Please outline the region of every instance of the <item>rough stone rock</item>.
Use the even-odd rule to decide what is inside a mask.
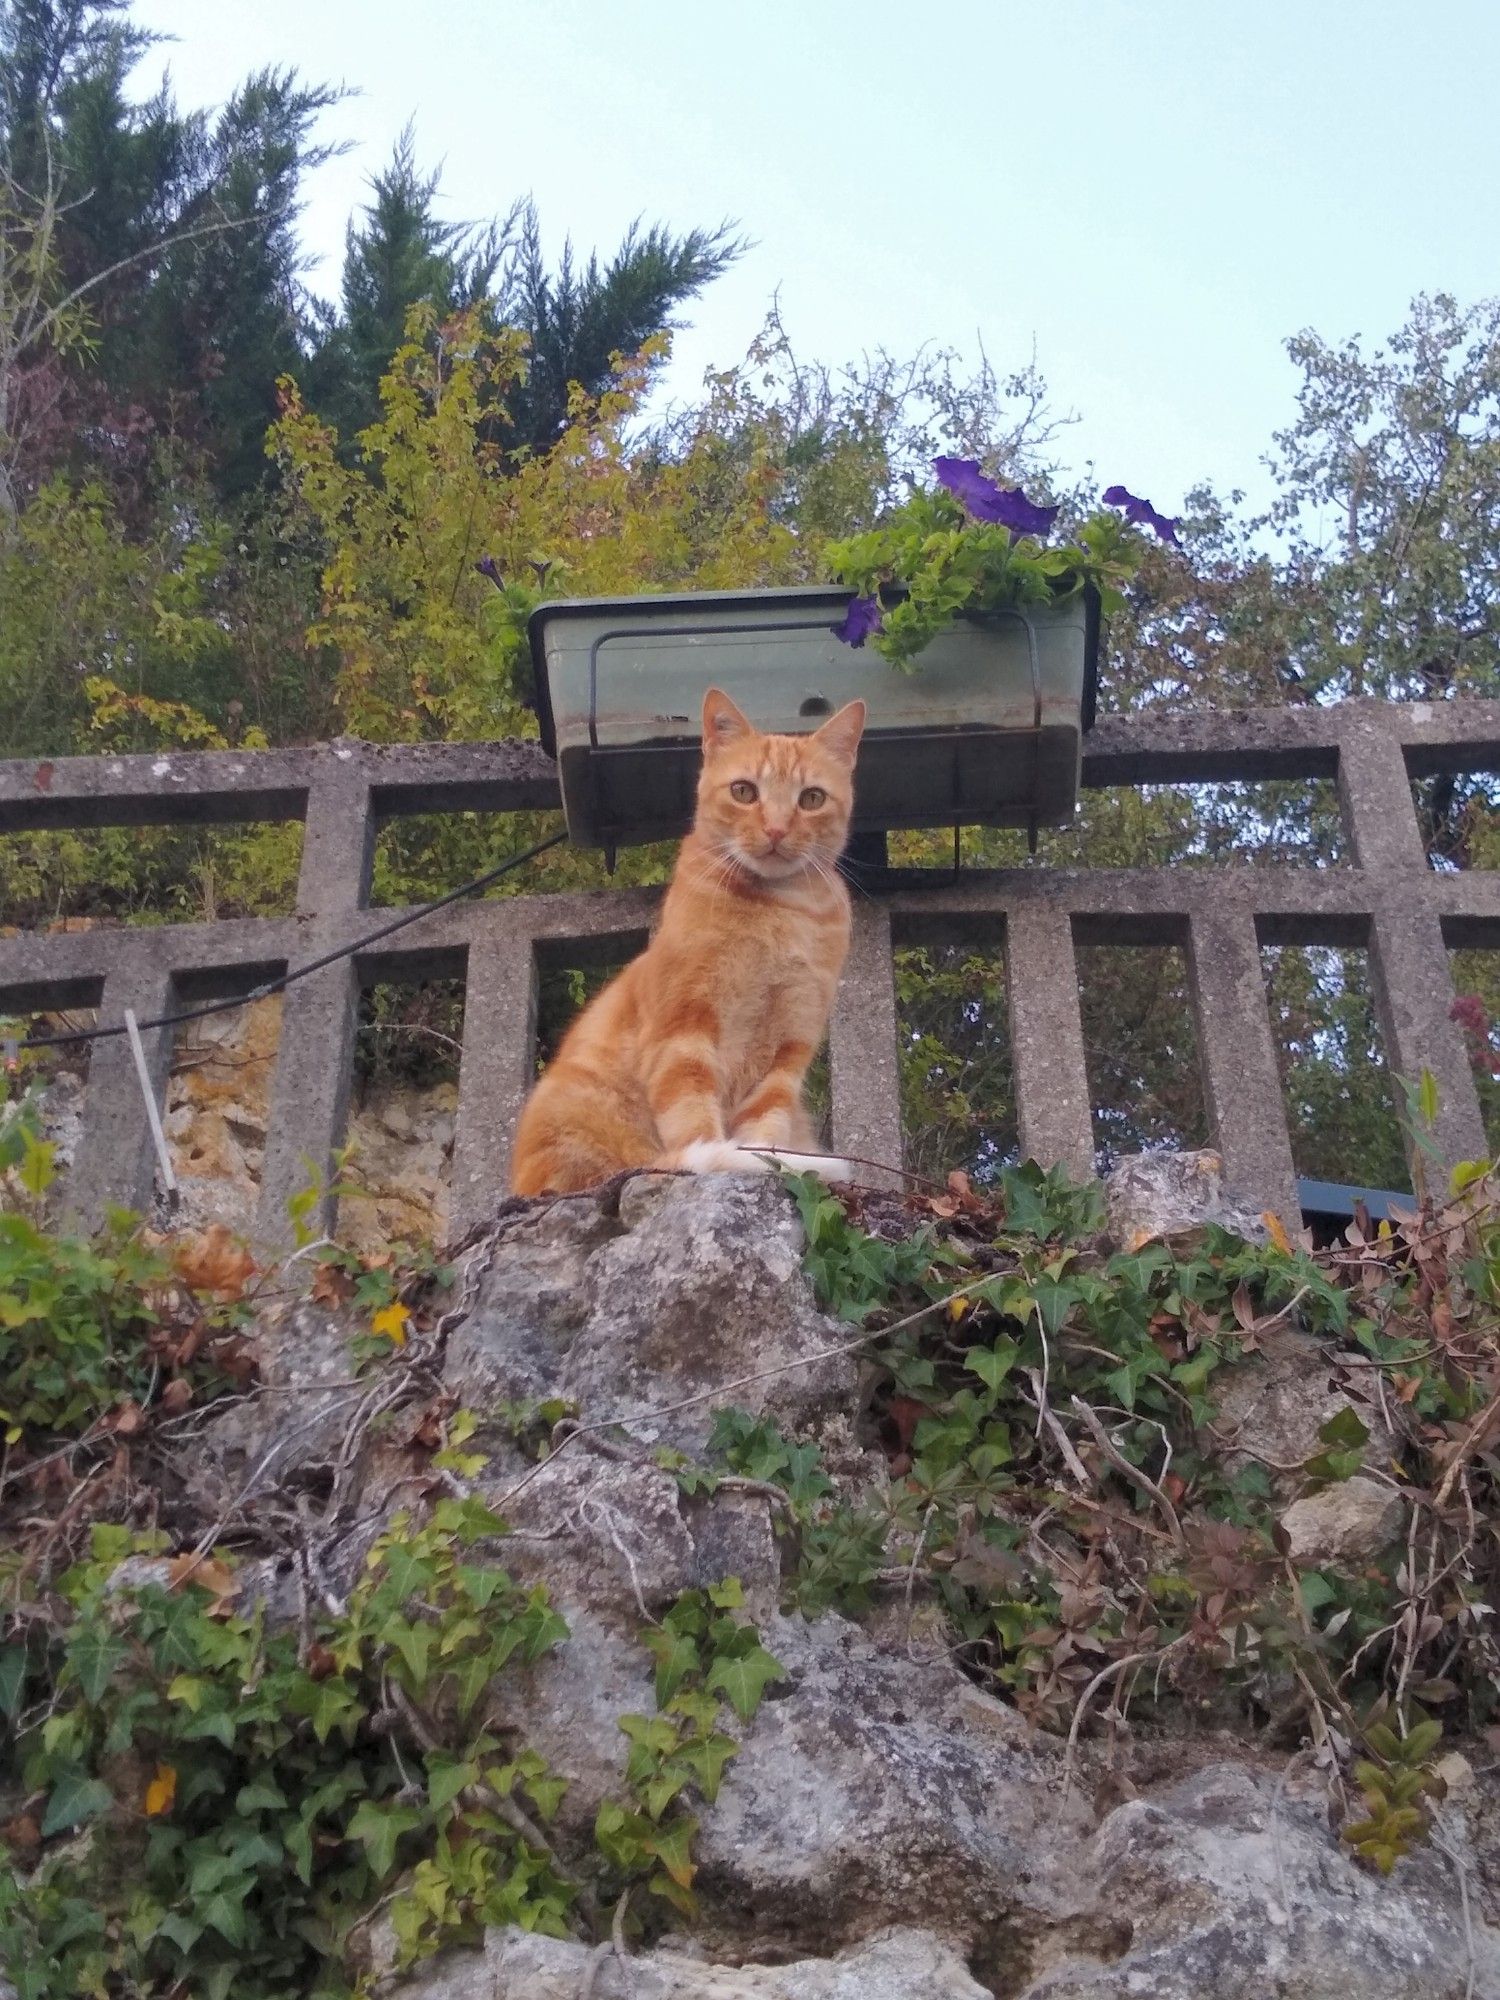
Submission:
[[[774,1613],[781,1567],[765,1500],[731,1493],[686,1503],[674,1478],[653,1465],[600,1458],[585,1440],[545,1462],[503,1508],[512,1530],[503,1548],[507,1567],[521,1579],[545,1581],[555,1601],[564,1606],[584,1606],[633,1631],[646,1619],[658,1617],[682,1592],[738,1576],[759,1615]],[[492,1502],[501,1495],[487,1480],[483,1490]]]
[[[1309,2000],[1462,2000],[1468,1979],[1463,1905],[1451,1861],[1431,1847],[1408,1857],[1389,1880],[1360,1869],[1330,1835],[1321,1801],[1278,1794],[1277,1776],[1222,1763],[1202,1770],[1155,1796],[1130,1801],[1112,1811],[1092,1840],[1069,1858],[1081,1888],[1129,1921],[1129,1947],[1107,1964],[1070,1952],[1018,1991],[1022,2000]],[[1482,1922],[1474,1922],[1474,1995],[1500,1994],[1500,1933]]]
[[[478,1410],[502,1401],[539,1400],[555,1393],[565,1355],[590,1312],[585,1286],[590,1258],[619,1231],[618,1215],[608,1202],[589,1195],[548,1203],[504,1218],[484,1252],[474,1304],[466,1318],[448,1336],[445,1375],[465,1403]]]
[[[801,1272],[796,1207],[770,1179],[650,1177],[619,1193],[512,1209],[466,1255],[474,1309],[432,1352],[448,1393],[477,1411],[491,1459],[478,1483],[518,1530],[497,1553],[522,1578],[544,1578],[570,1629],[557,1649],[504,1677],[504,1723],[569,1781],[554,1834],[566,1862],[586,1856],[599,1800],[621,1795],[627,1746],[618,1717],[654,1711],[653,1666],[638,1629],[683,1589],[740,1574],[764,1642],[786,1670],[747,1725],[713,1806],[696,1803],[699,1918],[687,1949],[663,1945],[624,1964],[508,1931],[437,1961],[406,1984],[405,2000],[545,2000],[592,1991],[596,2000],[912,2000],[988,1993],[1020,2000],[1462,2000],[1467,1980],[1464,1904],[1456,1862],[1435,1846],[1404,1858],[1389,1882],[1360,1871],[1329,1826],[1323,1778],[1288,1778],[1280,1755],[1263,1768],[1252,1745],[1174,1736],[1154,1781],[1098,1821],[1094,1748],[1079,1746],[1077,1782],[1064,1797],[1064,1748],[962,1676],[940,1637],[893,1617],[881,1643],[837,1615],[810,1622],[777,1612],[778,1555],[765,1500],[741,1490],[688,1497],[651,1459],[655,1443],[697,1444],[716,1402],[772,1409],[789,1428],[821,1428],[860,1473],[853,1358],[788,1367],[849,1335],[819,1312]],[[261,1337],[271,1396],[262,1423],[279,1426],[278,1497],[322,1490],[307,1474],[337,1458],[350,1413],[336,1384],[348,1377],[346,1319],[308,1303]],[[1443,1840],[1465,1869],[1477,1996],[1500,1996],[1500,1872],[1488,1823],[1496,1787],[1477,1766],[1470,1787],[1444,1804]],[[1284,1328],[1255,1363],[1289,1411],[1273,1457],[1305,1457],[1341,1388],[1305,1337]],[[626,1433],[577,1438],[539,1466],[501,1437],[499,1401],[558,1394],[577,1401],[584,1422],[623,1416]],[[351,1482],[351,1506],[371,1518],[389,1503],[396,1476],[374,1455]],[[1288,1438],[1297,1402],[1313,1424],[1304,1448]],[[702,1397],[670,1419],[647,1409]]]
[[[1319,1430],[1342,1411],[1352,1407],[1369,1432],[1365,1463],[1378,1467],[1390,1460],[1396,1444],[1376,1405],[1352,1392],[1319,1344],[1296,1324],[1280,1324],[1259,1335],[1257,1350],[1234,1369],[1221,1371],[1213,1381],[1219,1412],[1216,1427],[1221,1437],[1240,1448],[1227,1454],[1229,1468],[1246,1461],[1270,1462],[1273,1478],[1298,1483],[1298,1473],[1276,1473],[1276,1468],[1296,1467],[1322,1449]]]
[[[1293,1502],[1280,1517],[1290,1543],[1289,1554],[1292,1562],[1306,1564],[1359,1562],[1380,1552],[1401,1534],[1405,1517],[1405,1506],[1398,1492],[1380,1482],[1358,1474]]]
[[[569,1628],[569,1637],[535,1665],[514,1675],[507,1687],[507,1719],[553,1768],[569,1775],[559,1821],[565,1831],[585,1840],[603,1798],[624,1798],[623,1765],[628,1746],[617,1724],[621,1714],[655,1712],[654,1666],[638,1635],[645,1620],[659,1618],[681,1592],[738,1577],[745,1592],[745,1614],[763,1628],[775,1617],[780,1581],[780,1561],[765,1500],[728,1491],[686,1500],[672,1478],[650,1464],[618,1463],[594,1454],[585,1440],[547,1460],[504,1507],[512,1529],[500,1551],[506,1567],[520,1582],[542,1581]]]
[[[447,1381],[467,1401],[559,1395],[575,1403],[588,1420],[616,1416],[643,1440],[692,1448],[707,1436],[715,1405],[733,1403],[797,1427],[853,1403],[856,1369],[851,1355],[807,1363],[807,1356],[848,1339],[850,1330],[819,1312],[801,1267],[802,1229],[793,1202],[778,1182],[763,1176],[642,1177],[625,1184],[614,1216],[597,1199],[557,1202],[503,1227],[469,1320],[449,1338]],[[660,1404],[691,1404],[689,1408],[657,1415]]]
[[[379,1250],[394,1241],[443,1241],[446,1235],[457,1100],[456,1085],[444,1082],[419,1090],[403,1085],[385,1085],[369,1092],[350,1118],[349,1134],[354,1190],[340,1203],[339,1235],[359,1250]]]
[[[174,1050],[163,1121],[179,1190],[179,1206],[172,1220],[175,1226],[200,1227],[215,1221],[246,1233],[252,1228],[258,1198],[273,1071],[280,1030],[281,1000],[275,997],[195,1022]]]
[[[1058,1794],[1061,1746],[1031,1733],[1016,1713],[974,1687],[941,1656],[911,1659],[877,1650],[857,1627],[832,1614],[810,1624],[799,1617],[778,1618],[762,1636],[790,1678],[769,1691],[701,1829],[697,1846],[700,1891],[729,1939],[743,1921],[758,1950],[820,1950],[920,1912],[923,1923],[964,1941],[997,1924],[1028,1927],[1038,1913],[1068,1910],[1068,1891],[1045,1877],[1049,1844],[1083,1836],[1089,1821],[1079,1798],[1065,1809]]]
[[[665,1949],[623,1960],[568,1941],[543,1938],[512,1928],[488,1934],[483,1952],[448,1954],[397,1989],[401,2000],[577,2000],[586,1992],[598,2000],[988,2000],[989,1990],[975,1982],[958,1956],[939,1939],[913,1928],[893,1928],[828,1958],[806,1958],[780,1965],[715,1966]]]
[[[1236,1200],[1224,1187],[1222,1157],[1211,1149],[1197,1151],[1138,1155],[1120,1160],[1104,1179],[1108,1234],[1119,1249],[1130,1253],[1156,1238],[1172,1238],[1212,1222],[1251,1241],[1265,1241],[1267,1232],[1263,1216]]]

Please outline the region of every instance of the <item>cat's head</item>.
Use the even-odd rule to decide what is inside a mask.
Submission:
[[[697,830],[710,846],[769,882],[788,880],[808,868],[827,870],[838,859],[847,839],[854,792],[854,763],[867,712],[861,700],[850,702],[806,736],[759,733],[727,695],[710,688],[703,703],[703,765],[698,788]]]

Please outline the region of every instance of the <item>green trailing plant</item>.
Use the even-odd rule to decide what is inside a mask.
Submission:
[[[762,1646],[756,1626],[739,1616],[744,1598],[739,1579],[731,1577],[714,1586],[682,1592],[660,1622],[641,1635],[655,1662],[656,1715],[623,1714],[618,1723],[630,1744],[625,1776],[635,1802],[633,1809],[610,1799],[600,1805],[595,1824],[595,1842],[628,1883],[644,1879],[647,1889],[689,1915],[694,1914],[692,1842],[698,1823],[683,1801],[693,1791],[709,1806],[715,1801],[725,1768],[739,1748],[724,1719],[726,1707],[744,1725],[752,1720],[768,1686],[785,1677],[780,1663]]]
[[[0,1886],[0,1938],[20,2000],[107,1991],[257,1995],[349,1992],[355,1924],[386,1903],[403,1962],[506,1921],[563,1934],[578,1890],[558,1871],[542,1829],[563,1789],[535,1755],[506,1738],[492,1692],[498,1675],[533,1663],[567,1633],[541,1589],[524,1590],[474,1550],[501,1525],[478,1501],[447,1499],[421,1525],[399,1515],[371,1551],[364,1575],[338,1615],[309,1612],[300,1631],[272,1626],[262,1605],[242,1603],[235,1574],[221,1558],[156,1558],[153,1583],[120,1587],[117,1567],[127,1555],[156,1556],[156,1539],[97,1526],[90,1557],[59,1581],[67,1619],[13,1618],[0,1652],[5,1759],[29,1798],[26,1838],[38,1862],[27,1883]]]
[[[1142,522],[1175,543],[1175,524],[1118,486],[1107,490],[1104,499],[1124,513],[1097,510],[1078,524],[1071,542],[1048,545],[1060,508],[1034,504],[1017,488],[1004,488],[984,474],[977,461],[940,457],[933,461],[936,489],[915,488],[873,528],[828,546],[825,558],[832,576],[857,593],[837,634],[854,647],[870,642],[897,669],[911,671],[925,648],[960,617],[984,620],[1062,602],[1090,588],[1098,593],[1105,613],[1124,607],[1124,590],[1137,571],[1143,544],[1131,524]]]
[[[1236,1717],[1283,1745],[1304,1732],[1354,1745],[1353,1781],[1366,1802],[1345,1833],[1358,1858],[1385,1870],[1426,1835],[1445,1731],[1489,1724],[1500,1662],[1485,1620],[1497,1579],[1488,1546],[1449,1504],[1461,1481],[1473,1507],[1489,1493],[1500,1356],[1500,1231],[1490,1171],[1478,1163],[1457,1170],[1451,1205],[1361,1233],[1315,1257],[1273,1227],[1262,1245],[1214,1229],[1120,1253],[1097,1241],[1098,1195],[1033,1167],[1009,1171],[991,1200],[956,1176],[948,1193],[907,1199],[907,1235],[893,1241],[889,1204],[877,1239],[815,1180],[795,1184],[810,1229],[806,1267],[825,1306],[870,1327],[869,1354],[880,1370],[866,1443],[886,1458],[887,1480],[840,1487],[815,1445],[743,1410],[718,1411],[702,1467],[679,1479],[746,1476],[781,1490],[787,1602],[813,1616],[831,1605],[857,1617],[884,1591],[941,1612],[966,1667],[1043,1727],[1076,1737],[1100,1704],[1114,1729],[1130,1713],[1141,1727],[1183,1710]],[[1350,1400],[1325,1422],[1288,1498],[1389,1467],[1372,1458],[1371,1427],[1360,1414],[1378,1369],[1404,1461],[1401,1482],[1431,1509],[1433,1544],[1415,1561],[1401,1539],[1351,1572],[1292,1561],[1273,1497],[1272,1468],[1241,1446],[1220,1412],[1220,1387],[1293,1319],[1348,1381]]]
[[[39,1136],[30,1096],[0,1108],[0,1197],[8,1184],[19,1206],[0,1206],[0,1441],[11,1469],[62,1440],[92,1437],[103,1443],[141,1433],[156,1406],[178,1413],[191,1401],[223,1390],[249,1370],[240,1335],[249,1311],[247,1289],[255,1268],[249,1256],[223,1228],[163,1241],[145,1236],[136,1217],[118,1210],[93,1240],[53,1232],[45,1226],[45,1200],[56,1178],[55,1146]]]
[[[1442,1738],[1442,1724],[1430,1718],[1413,1716],[1406,1734],[1399,1737],[1383,1720],[1367,1724],[1363,1737],[1370,1755],[1358,1760],[1353,1768],[1367,1811],[1365,1819],[1346,1822],[1341,1835],[1359,1857],[1387,1876],[1400,1858],[1427,1837],[1431,1824],[1429,1798],[1442,1795],[1443,1785],[1431,1759]]]

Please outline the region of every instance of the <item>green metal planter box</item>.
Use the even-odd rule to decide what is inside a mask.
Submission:
[[[855,831],[960,825],[1065,825],[1076,805],[1082,736],[1094,719],[1100,605],[1091,591],[1052,607],[965,617],[925,648],[912,674],[899,673],[871,648],[853,649],[832,636],[851,599],[847,588],[819,587],[550,602],[534,611],[529,626],[543,746],[558,761],[568,833],[578,843],[609,848],[680,835],[691,825],[700,752],[700,702],[708,686],[722,687],[760,729],[780,733],[806,732],[856,696],[869,706],[856,775]]]

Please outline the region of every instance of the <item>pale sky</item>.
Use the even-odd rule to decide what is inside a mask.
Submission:
[[[834,362],[880,344],[904,353],[929,340],[988,355],[1001,372],[1036,354],[1057,403],[1080,416],[1063,449],[1072,469],[1122,481],[1170,512],[1200,476],[1265,495],[1259,458],[1293,410],[1294,375],[1280,343],[1306,324],[1332,339],[1394,331],[1415,291],[1444,289],[1468,300],[1500,290],[1500,0],[1053,0],[927,0],[760,0],[753,7],[648,0],[135,0],[133,18],[178,39],[143,65],[141,84],[168,66],[185,105],[219,101],[248,69],[276,62],[360,92],[327,116],[322,136],[354,142],[313,181],[304,227],[317,290],[336,292],[345,221],[409,117],[423,167],[441,164],[448,215],[483,220],[534,194],[549,245],[610,250],[635,215],[680,227],[735,217],[756,247],[700,300],[678,345],[670,385],[679,396],[742,355],[779,288],[784,319],[801,353]]]

